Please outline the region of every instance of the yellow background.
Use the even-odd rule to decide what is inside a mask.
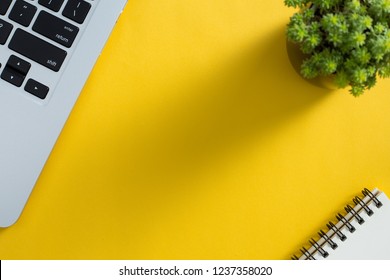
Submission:
[[[294,10],[283,7],[283,1],[265,0],[130,0],[92,74],[41,176],[20,220],[12,227],[0,230],[0,259],[287,259],[303,245],[364,187],[378,187],[390,194],[390,124],[389,120],[390,80],[380,80],[375,88],[360,98],[354,98],[345,90],[331,91],[315,87],[301,78],[292,68],[286,53],[284,29]]]

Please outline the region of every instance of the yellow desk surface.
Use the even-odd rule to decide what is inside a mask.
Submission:
[[[284,28],[294,10],[283,7],[283,1],[239,0],[130,0],[85,87],[20,219],[13,227],[0,230],[0,259],[287,259],[296,251],[347,203],[365,187],[377,187],[390,194],[390,123],[389,118],[390,80],[380,80],[375,88],[360,98],[354,98],[345,90],[330,91],[315,87],[301,78],[291,67],[286,52]]]

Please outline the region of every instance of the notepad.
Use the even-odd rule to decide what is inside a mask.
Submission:
[[[364,189],[361,196],[356,196],[353,200],[353,205],[349,204],[345,206],[344,211],[336,216],[337,222],[330,221],[326,226],[327,230],[320,230],[318,239],[313,238],[309,241],[311,246],[310,248],[302,247],[300,256],[294,255],[291,259],[300,260],[369,260],[390,259],[390,200],[384,193],[377,189],[371,191]]]

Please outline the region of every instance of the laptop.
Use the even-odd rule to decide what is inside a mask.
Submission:
[[[7,227],[16,222],[20,215],[52,149],[79,95],[127,0],[0,0],[0,227]]]

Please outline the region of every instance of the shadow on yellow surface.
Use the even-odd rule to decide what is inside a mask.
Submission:
[[[280,126],[287,120],[301,113],[314,104],[329,95],[328,91],[313,87],[296,74],[290,65],[285,50],[284,26],[269,34],[268,40],[252,44],[232,57],[199,79],[193,80],[188,88],[182,88],[179,100],[172,101],[173,105],[156,119],[149,120],[136,134],[119,134],[114,131],[114,138],[130,143],[129,150],[116,151],[121,157],[129,159],[125,166],[132,166],[131,175],[141,185],[149,185],[155,187],[163,182],[172,185],[172,181],[180,178],[185,181],[208,168],[215,161],[223,160],[236,151],[245,147]],[[121,175],[128,178],[129,174],[126,172]],[[122,142],[118,147],[125,147]]]

